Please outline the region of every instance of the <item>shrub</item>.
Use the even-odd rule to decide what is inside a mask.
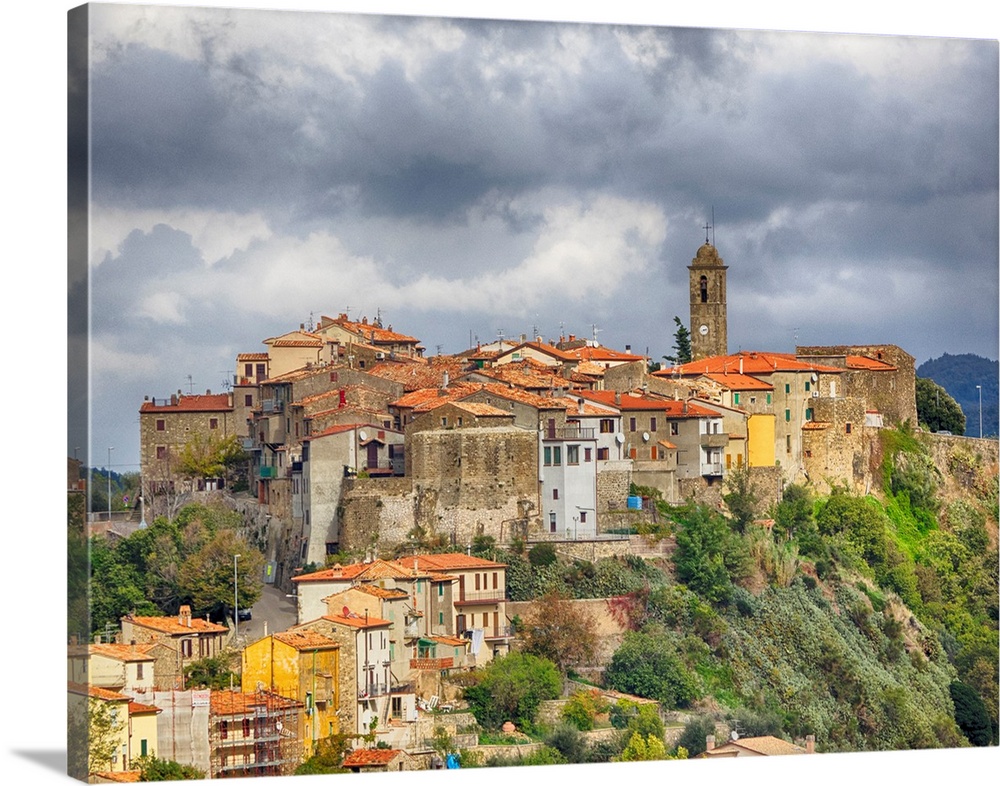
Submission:
[[[597,691],[589,690],[580,690],[573,693],[569,698],[561,713],[563,719],[581,731],[588,731],[593,729],[596,716],[607,709],[608,703]]]
[[[557,557],[555,547],[549,543],[538,543],[529,550],[528,555],[529,562],[536,567],[552,565],[557,561]]]

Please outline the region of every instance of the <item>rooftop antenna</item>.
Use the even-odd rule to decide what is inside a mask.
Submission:
[[[313,321],[314,312],[310,311],[308,323],[308,331],[311,332],[314,330],[314,319]]]
[[[442,353],[442,349],[443,345],[441,344],[437,344],[436,346],[437,354],[440,356]]]
[[[193,378],[191,374],[187,374],[186,377],[188,381],[189,391],[189,395],[193,395]]]
[[[602,329],[597,328],[596,324],[592,324],[592,331],[594,344],[596,345],[598,341],[597,335]]]
[[[714,204],[711,208],[711,221],[712,227],[711,225],[712,235],[712,245],[715,246],[715,231],[714,208]]]
[[[381,309],[377,308],[376,316],[376,320],[375,321],[378,327],[382,328],[382,324]]]
[[[232,386],[232,384],[229,378],[229,373],[227,370],[222,371],[218,372],[223,375],[223,379],[222,386],[224,390],[228,391]]]

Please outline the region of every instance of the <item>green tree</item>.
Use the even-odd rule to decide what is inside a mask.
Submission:
[[[554,564],[557,559],[555,549],[553,545],[549,543],[539,543],[530,549],[528,553],[528,559],[531,564],[536,567],[542,567]]]
[[[741,466],[730,472],[726,480],[727,493],[723,494],[723,500],[729,510],[734,524],[738,532],[743,533],[756,517],[759,499],[756,491],[752,484],[749,468],[745,466]]]
[[[88,704],[87,736],[88,740],[88,773],[108,771],[117,750],[121,732],[127,723],[127,706],[116,706],[98,699],[90,698]],[[120,717],[124,713],[124,718]]]
[[[933,432],[945,430],[957,435],[963,435],[966,427],[966,417],[960,405],[948,394],[946,390],[931,379],[916,377],[915,382],[916,402],[918,422]]]
[[[813,514],[814,501],[812,493],[806,486],[799,484],[789,484],[784,489],[781,500],[774,508],[772,514],[775,523],[773,530],[775,536],[797,540],[801,554],[820,556],[822,552],[822,544],[819,538]]]
[[[211,436],[207,437],[199,433],[194,435],[180,450],[177,467],[178,472],[184,476],[210,479],[227,477],[231,468],[248,458],[236,434],[221,438]]]
[[[588,731],[593,729],[597,715],[608,709],[608,702],[595,690],[577,690],[568,699],[561,712],[561,718],[580,731]]]
[[[700,715],[691,718],[685,725],[684,730],[678,740],[678,744],[688,750],[690,756],[694,757],[704,752],[707,748],[707,737],[716,733],[715,721],[710,716]]]
[[[186,560],[180,568],[178,578],[182,593],[189,598],[194,612],[199,615],[208,614],[221,615],[232,609],[234,598],[234,555],[241,555],[237,564],[239,608],[249,608],[258,600],[262,591],[263,554],[247,544],[234,530],[221,530],[205,546]]]
[[[681,365],[690,362],[692,358],[692,354],[690,332],[684,325],[679,317],[675,315],[674,322],[676,329],[674,336],[674,354],[669,356],[665,355],[664,359],[674,365]]]
[[[582,763],[587,761],[589,752],[586,739],[578,727],[570,723],[559,723],[545,736],[545,745],[557,750],[568,763]]]
[[[200,780],[206,778],[206,774],[193,766],[181,764],[176,761],[158,758],[154,755],[139,757],[133,761],[134,768],[140,769],[140,782],[189,780]]]
[[[659,701],[667,709],[686,708],[700,696],[699,680],[687,667],[667,636],[628,631],[605,671],[605,683],[616,690]]]
[[[226,651],[216,656],[203,658],[184,667],[185,683],[189,689],[208,688],[220,690],[229,688],[231,684],[240,685],[240,677],[233,668],[236,657],[236,653]]]
[[[648,761],[678,759],[688,759],[688,753],[683,747],[679,747],[676,754],[672,755],[668,753],[663,739],[648,735],[644,737],[637,732],[632,734],[627,745],[618,758],[619,761]]]
[[[317,741],[313,755],[297,767],[294,773],[296,775],[311,775],[350,772],[343,765],[344,758],[351,749],[355,735],[341,733],[322,738]]]
[[[975,746],[987,746],[991,744],[992,740],[991,718],[984,702],[975,690],[969,686],[959,681],[952,681],[949,689],[955,708],[955,719],[957,724],[971,744]]]
[[[557,698],[561,694],[562,682],[557,666],[550,661],[530,654],[514,651],[493,661],[483,668],[472,673],[476,682],[465,689],[464,695],[477,722],[487,730],[497,730],[504,722],[511,721],[521,729],[532,729],[540,701]]]
[[[675,517],[680,526],[676,536],[677,547],[673,555],[673,559],[678,578],[689,587],[711,603],[723,602],[729,598],[733,581],[745,577],[750,569],[750,556],[746,543],[732,531],[728,523],[722,516],[703,506],[690,505],[675,511]]]

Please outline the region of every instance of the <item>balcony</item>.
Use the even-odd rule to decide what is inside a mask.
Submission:
[[[544,429],[544,440],[591,440],[595,439],[595,428],[567,427],[556,428],[554,427]]]
[[[723,476],[723,467],[721,463],[709,463],[701,465],[701,475],[708,477],[719,477]]]
[[[454,605],[493,605],[507,602],[504,592],[499,590],[491,590],[480,592],[462,592],[460,597],[454,601]]]
[[[372,682],[359,689],[358,694],[358,699],[360,700],[387,695],[390,691],[389,687],[386,683],[378,682]]]
[[[454,668],[454,657],[447,657],[445,658],[410,658],[410,668],[416,670],[440,670]]]

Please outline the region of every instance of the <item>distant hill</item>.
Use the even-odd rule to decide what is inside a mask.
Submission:
[[[940,385],[959,403],[966,417],[966,436],[979,436],[979,391],[976,386],[982,385],[982,423],[984,436],[996,436],[998,432],[998,402],[1000,395],[1000,362],[972,354],[946,355],[926,361],[916,369],[916,376],[929,379]]]

